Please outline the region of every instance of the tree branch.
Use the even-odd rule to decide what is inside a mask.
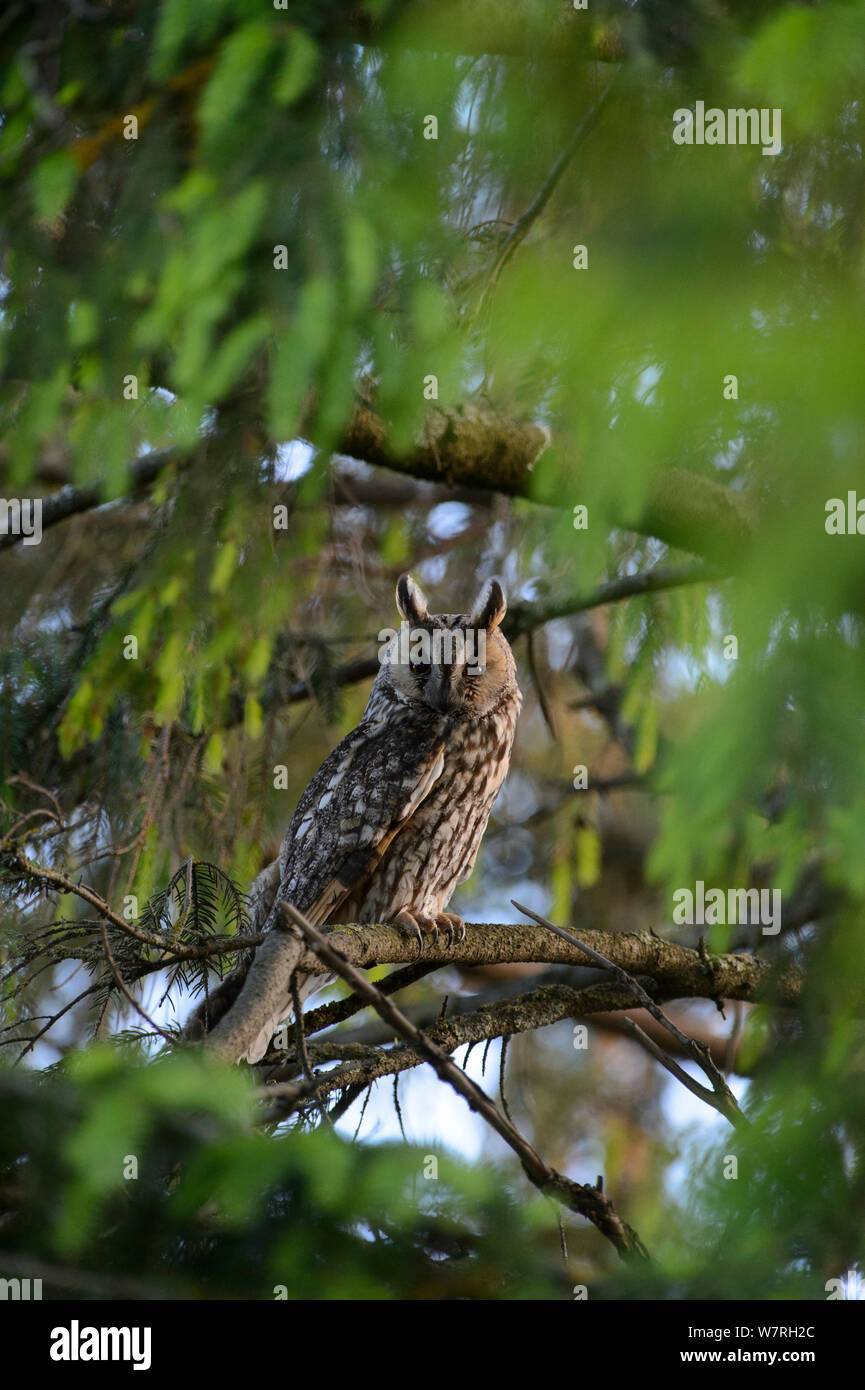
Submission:
[[[541,187],[529,206],[512,226],[491,270],[487,281],[469,318],[469,328],[476,322],[490,293],[495,287],[505,267],[545,208],[573,156],[597,122],[619,73],[617,68],[594,104],[577,125],[568,143],[555,161]]]
[[[390,439],[388,424],[376,413],[369,399],[359,399],[336,452],[422,479],[496,491],[556,506],[569,505],[577,495],[579,468],[572,456],[535,476],[535,465],[551,440],[544,427],[475,404],[430,412],[414,445],[407,449],[397,448]],[[752,535],[754,520],[752,500],[709,479],[675,466],[653,476],[645,499],[639,508],[623,499],[614,520],[623,527],[728,566],[742,554]]]
[[[747,1123],[732,1092],[707,1049],[697,1043],[668,1018],[639,982],[628,972],[608,959],[593,947],[529,909],[513,901],[515,907],[571,944],[580,944],[592,960],[612,970],[616,977],[680,1045],[688,1057],[700,1067],[711,1082],[711,1091],[699,1085],[652,1039],[631,1019],[629,1029],[641,1044],[674,1076],[695,1095],[720,1112],[735,1126]]]
[[[269,1020],[277,1015],[289,989],[292,976],[304,954],[303,939],[299,933],[289,928],[268,932],[262,945],[257,949],[234,1002],[205,1037],[204,1045],[208,1051],[229,1061],[235,1061],[244,1055]]]
[[[383,24],[374,10],[351,5],[352,31],[360,43],[398,46],[403,43],[421,51],[429,50],[442,53],[526,58],[547,50],[558,53],[564,41],[568,46],[569,55],[586,62],[620,62],[628,55],[619,20],[602,17],[588,26],[584,14],[575,11],[572,4],[561,3],[541,29],[530,21],[525,4],[518,0],[428,0],[411,0],[400,8],[399,22],[395,27],[389,14]]]
[[[115,959],[110,946],[105,921],[100,922],[103,947],[111,972],[118,987],[126,999],[145,1021],[169,1046],[173,1046],[175,1040],[154,1021],[137,1001],[125,981]]]
[[[612,580],[587,593],[572,595],[556,602],[542,603],[517,603],[510,605],[501,628],[509,640],[535,630],[548,622],[573,615],[632,597],[655,593],[693,584],[719,582],[727,576],[719,566],[704,563],[678,567],[660,567]],[[379,669],[378,657],[363,657],[336,666],[329,676],[332,688],[339,688],[373,678]],[[274,706],[302,702],[310,697],[309,681],[297,680],[274,696]],[[264,708],[269,711],[270,703],[265,697]],[[239,710],[237,718],[239,723],[243,715]]]
[[[496,491],[556,506],[569,505],[580,482],[573,458],[534,477],[535,464],[551,440],[546,428],[471,403],[449,411],[431,411],[416,444],[407,450],[394,448],[386,421],[376,414],[369,400],[360,399],[335,451],[418,479],[484,491]],[[640,509],[623,500],[614,519],[618,525],[730,567],[742,555],[752,535],[755,519],[753,502],[746,495],[735,493],[712,480],[675,466],[654,475]],[[103,504],[104,481],[100,480],[81,488],[66,487],[43,501],[42,530],[76,514]],[[154,451],[129,465],[133,489],[149,485],[176,455],[173,451]],[[22,541],[20,534],[0,535],[0,551]]]
[[[442,1080],[446,1080],[516,1153],[529,1180],[540,1190],[553,1196],[571,1210],[588,1218],[614,1245],[620,1255],[647,1258],[647,1253],[635,1231],[619,1216],[610,1200],[600,1188],[575,1183],[548,1165],[479,1087],[434,1043],[363,975],[334,950],[332,936],[325,936],[289,903],[283,903],[280,910],[283,917],[299,929],[324,966],[340,976],[374,1007],[381,1017],[425,1057]]]
[[[613,933],[599,930],[581,930],[575,936],[633,975],[652,977],[658,988],[659,997],[758,1000],[770,999],[781,1005],[794,1005],[800,1000],[804,973],[789,964],[778,970],[754,955],[738,954],[711,956],[711,971],[698,949],[680,946],[652,934]],[[416,943],[394,926],[380,923],[335,927],[329,934],[333,946],[348,963],[365,970],[384,964],[457,965],[461,967],[507,963],[544,963],[586,966],[585,952],[579,947],[551,935],[545,928],[521,924],[466,924],[465,940],[451,948],[443,941],[425,941],[419,957]],[[324,973],[316,953],[308,950],[297,966],[302,973]],[[633,1008],[633,994],[627,1004]]]
[[[565,984],[547,984],[518,996],[490,1003],[464,1014],[435,1019],[425,1030],[428,1037],[449,1054],[460,1047],[534,1031],[567,1019],[580,1019],[632,1006],[633,993],[619,983],[603,982],[581,990]],[[356,1084],[366,1087],[374,1080],[420,1066],[427,1058],[407,1044],[388,1047],[382,1042],[342,1041],[338,1033],[333,1040],[309,1045],[310,1064],[319,1066],[342,1059],[348,1064],[297,1083],[294,1088],[280,1084],[278,1109],[282,1118],[293,1112],[303,1100],[313,1095],[326,1095]],[[292,1082],[303,1070],[295,1052],[275,1067],[271,1058],[267,1075],[268,1083]],[[367,1007],[367,999],[352,995],[359,1008]],[[304,1031],[312,1033],[312,1024]]]
[[[108,500],[104,496],[105,482],[103,478],[81,487],[65,486],[54,494],[42,499],[41,527],[43,531],[75,515],[102,505]],[[177,455],[175,451],[154,451],[135,460],[129,465],[130,492],[150,485]],[[0,551],[15,545],[23,540],[23,534],[8,532],[0,535]]]
[[[557,601],[518,603],[510,604],[503,626],[509,638],[534,629],[551,621],[571,616],[632,597],[666,591],[689,585],[719,582],[727,577],[723,569],[715,565],[701,562],[678,567],[657,566],[651,569],[611,580],[586,593],[567,596]],[[585,703],[596,704],[595,698]]]

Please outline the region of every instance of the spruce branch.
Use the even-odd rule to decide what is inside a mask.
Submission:
[[[619,1216],[609,1198],[597,1187],[576,1183],[547,1164],[485,1093],[439,1047],[333,947],[332,939],[321,932],[288,902],[279,906],[283,919],[301,933],[326,968],[337,974],[372,1005],[383,1019],[402,1037],[424,1056],[442,1080],[447,1081],[507,1144],[518,1156],[526,1176],[539,1190],[552,1196],[573,1211],[588,1218],[612,1243],[623,1258],[632,1257],[647,1258],[647,1253],[637,1233]]]
[[[711,1090],[699,1085],[656,1043],[631,1019],[627,1020],[629,1029],[645,1049],[654,1057],[693,1094],[725,1116],[735,1128],[748,1123],[708,1048],[689,1037],[669,1018],[633,975],[589,945],[530,909],[512,900],[517,909],[565,940],[582,948],[587,955],[598,964],[612,971],[616,978],[629,989],[637,1000],[676,1040],[684,1050],[687,1056],[699,1066],[711,1083]]]

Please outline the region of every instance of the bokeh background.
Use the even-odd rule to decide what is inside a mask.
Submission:
[[[865,539],[826,533],[827,502],[862,488],[865,4],[619,3],[295,4],[186,0],[91,5],[9,4],[0,20],[0,419],[3,498],[44,499],[41,544],[0,536],[0,663],[4,996],[0,1273],[44,1272],[53,1295],[336,1298],[570,1298],[576,1284],[603,1298],[826,1298],[828,1281],[855,1298],[865,1222],[863,1059]],[[398,574],[411,568],[440,612],[465,610],[488,575],[502,577],[525,702],[512,765],[472,876],[452,904],[474,923],[518,921],[512,897],[572,928],[651,931],[695,948],[701,930],[673,923],[673,892],[695,884],[780,889],[783,928],[707,927],[708,949],[757,951],[776,967],[805,970],[800,1005],[673,1003],[670,1016],[711,1047],[752,1123],[736,1133],[625,1035],[620,1015],[589,1018],[588,1047],[576,1049],[571,1020],[511,1041],[504,1087],[514,1121],[554,1166],[583,1182],[598,1177],[652,1252],[652,1269],[625,1264],[590,1225],[557,1209],[531,1190],[513,1156],[427,1068],[378,1084],[328,1127],[318,1116],[262,1133],[248,1076],[166,1048],[108,971],[98,914],[62,883],[86,883],[126,919],[172,929],[166,886],[189,858],[219,868],[186,931],[236,930],[241,892],[273,857],[308,777],[362,713]],[[546,983],[598,978],[589,969],[506,966],[436,972],[400,1000],[420,1022]],[[134,974],[152,956],[112,926],[113,952],[145,1014],[167,1031],[183,1022],[202,987],[201,969]],[[696,105],[780,110],[783,146],[674,144],[674,111]],[[502,1047],[464,1059],[470,1074],[498,1096]],[[343,1039],[382,1041],[366,1013],[344,1025]]]

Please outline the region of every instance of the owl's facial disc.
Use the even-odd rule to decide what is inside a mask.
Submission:
[[[411,575],[404,574],[397,583],[396,602],[403,623],[384,661],[388,680],[399,700],[455,720],[479,719],[495,706],[509,681],[514,679],[513,657],[499,627],[506,611],[506,597],[497,579],[486,582],[469,614],[430,614],[425,595]]]
[[[429,615],[423,624],[411,624],[405,620],[394,637],[386,665],[390,683],[402,701],[457,720],[479,718],[489,711],[509,677],[512,661],[507,643],[497,630],[471,627],[466,615]]]

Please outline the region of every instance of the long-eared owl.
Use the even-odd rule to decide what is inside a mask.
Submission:
[[[499,627],[507,609],[500,583],[488,581],[469,614],[429,614],[423,592],[409,575],[400,577],[395,597],[403,625],[381,652],[381,663],[361,720],[326,759],[302,795],[282,845],[277,865],[260,874],[252,893],[253,911],[266,931],[274,926],[277,903],[288,899],[315,924],[396,922],[422,942],[422,933],[445,933],[451,943],[463,927],[460,918],[445,911],[456,886],[470,875],[494,800],[507,772],[521,700],[512,652]],[[292,1010],[288,993],[278,1014],[269,1021],[244,1056],[251,1063],[263,1057],[274,1031]],[[323,986],[322,975],[305,980],[301,998]]]

